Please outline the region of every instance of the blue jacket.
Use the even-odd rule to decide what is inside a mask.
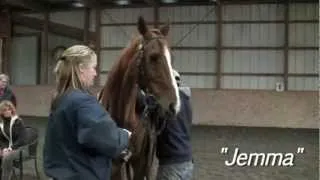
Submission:
[[[176,119],[172,119],[168,120],[165,128],[162,132],[158,137],[157,144],[157,156],[159,160],[159,165],[167,164],[180,163],[192,160],[192,156],[191,141],[190,137],[191,135],[190,131],[192,122],[192,109],[190,101],[190,91],[188,87],[187,89],[180,87],[179,92],[181,103],[181,107],[180,111],[176,117]]]
[[[128,145],[128,134],[124,130],[117,127],[115,123],[104,109],[98,102],[95,97],[85,92],[78,90],[74,90],[64,95],[58,102],[56,108],[52,108],[47,127],[44,148],[44,168],[46,175],[58,180],[109,180],[111,176],[112,159],[118,156]]]

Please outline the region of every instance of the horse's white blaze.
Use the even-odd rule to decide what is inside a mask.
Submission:
[[[164,49],[164,53],[166,58],[170,73],[171,79],[172,84],[174,88],[177,101],[175,105],[175,110],[177,114],[180,110],[180,107],[181,105],[179,93],[177,83],[174,77],[173,72],[172,66],[171,63],[171,56],[169,50],[167,46],[165,46]]]

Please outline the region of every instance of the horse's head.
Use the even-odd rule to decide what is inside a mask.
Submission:
[[[140,52],[141,50],[140,61],[138,64],[140,72],[139,83],[140,87],[148,93],[154,95],[163,109],[174,113],[178,113],[180,109],[180,101],[177,84],[174,78],[171,59],[171,55],[169,47],[166,38],[169,30],[169,26],[168,24],[158,29],[149,29],[146,24],[143,18],[139,16],[138,25],[138,30],[142,37],[141,43],[139,47]]]

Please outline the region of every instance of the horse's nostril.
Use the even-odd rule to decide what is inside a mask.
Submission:
[[[175,114],[175,104],[174,103],[170,103],[169,107],[169,111],[174,114]]]

